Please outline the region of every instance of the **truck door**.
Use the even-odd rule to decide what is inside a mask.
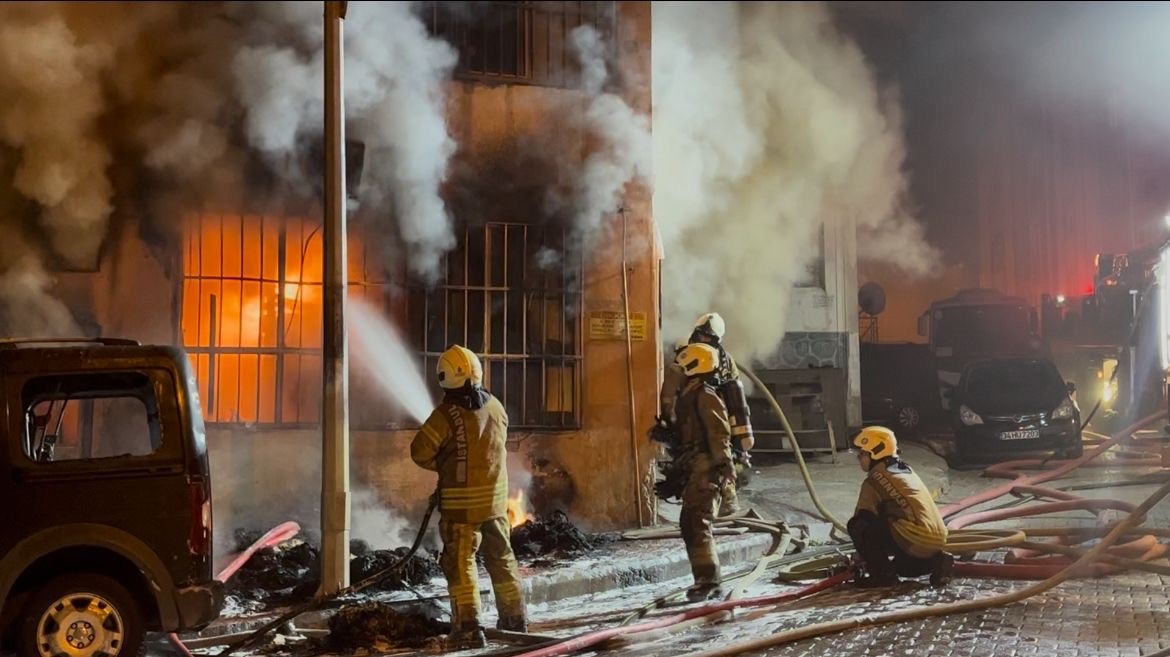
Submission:
[[[101,524],[120,529],[144,541],[166,564],[178,586],[199,576],[201,559],[210,559],[188,546],[193,512],[192,495],[186,469],[185,434],[180,418],[172,372],[161,368],[130,368],[122,370],[37,372],[8,378],[9,430],[20,439],[9,441],[13,481],[19,486],[22,503],[11,509],[27,532],[73,523]]]

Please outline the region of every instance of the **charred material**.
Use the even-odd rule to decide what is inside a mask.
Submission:
[[[569,521],[568,517],[563,512],[557,511],[548,516],[529,521],[513,529],[511,535],[511,543],[516,556],[520,558],[529,558],[550,556],[573,557],[590,552],[610,541],[605,535],[590,535],[583,532]]]
[[[329,620],[329,634],[324,643],[327,650],[348,654],[363,650],[378,651],[401,648],[421,648],[447,631],[447,624],[439,620],[440,610],[433,605],[425,604],[414,605],[405,611],[375,602],[344,606]]]
[[[290,541],[279,546],[256,552],[227,584],[227,592],[230,603],[228,608],[241,613],[255,612],[267,607],[298,603],[312,599],[319,587],[319,550],[311,544],[299,541]],[[392,591],[425,584],[443,573],[434,556],[416,553],[400,568],[372,590]],[[373,550],[363,541],[351,541],[351,580],[357,582],[376,574],[397,561],[409,551],[404,547],[393,550]],[[243,551],[261,537],[261,533],[239,530],[235,534],[237,551]]]

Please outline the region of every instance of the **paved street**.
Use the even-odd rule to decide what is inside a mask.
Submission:
[[[1138,657],[1170,647],[1170,591],[1168,578],[1142,574],[1127,574],[1096,580],[1077,580],[1023,602],[980,612],[852,631],[749,654],[785,656],[863,656],[956,657],[1073,656]],[[653,642],[580,653],[586,655],[618,654],[641,656],[682,654],[725,646],[818,622],[1001,595],[1028,586],[1030,582],[961,579],[939,592],[920,582],[908,582],[895,589],[864,591],[843,587],[791,605],[739,611],[729,622],[690,629]],[[627,613],[668,592],[688,586],[687,577],[532,606],[532,633],[563,637],[612,626]],[[744,500],[766,516],[788,519],[790,523],[809,522],[811,507],[794,463],[776,459],[760,465]],[[1123,486],[1125,480],[1153,474],[1158,469],[1113,466],[1081,469],[1068,478],[1053,482],[1054,486],[1090,487],[1077,494],[1138,502],[1151,493],[1155,485]],[[923,447],[908,445],[907,457],[944,502],[952,502],[997,482],[982,478],[980,470],[960,471],[946,469],[944,461]],[[826,504],[835,515],[846,516],[851,512],[861,474],[847,454],[835,464],[825,455],[810,459],[811,471]],[[768,595],[793,590],[792,586],[764,580],[748,588],[746,596]],[[1094,518],[1086,512],[1071,512],[1046,520],[1044,524],[1093,524]],[[1170,526],[1170,501],[1155,507],[1148,525]],[[997,526],[1042,524],[1034,520],[1001,523]],[[303,648],[269,654],[309,655]],[[648,619],[687,608],[679,607],[655,612]]]

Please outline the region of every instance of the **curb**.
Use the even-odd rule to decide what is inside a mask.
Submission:
[[[681,539],[660,539],[641,543],[660,545],[670,543],[669,548],[652,555],[628,555],[616,558],[584,561],[577,565],[525,576],[523,581],[527,603],[531,605],[546,603],[638,585],[662,582],[690,576],[690,565]],[[717,538],[717,548],[722,568],[728,569],[755,562],[772,543],[771,535],[762,533],[750,533],[739,536]],[[271,613],[218,620],[197,634],[184,635],[184,638],[211,638],[251,631],[265,624],[283,610],[275,610]],[[326,626],[335,609],[327,608],[306,613],[296,620],[296,627],[319,628]],[[431,586],[418,589],[421,594],[446,594],[441,578],[436,578]],[[369,599],[394,600],[413,600],[409,593],[396,594],[392,597],[378,596]],[[490,580],[482,578],[480,590],[490,590]],[[484,599],[485,608],[492,604],[492,594],[485,594]]]

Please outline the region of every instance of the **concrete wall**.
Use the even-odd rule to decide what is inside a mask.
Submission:
[[[795,368],[829,366],[845,369],[847,373],[847,421],[850,426],[861,426],[860,392],[859,331],[857,299],[858,283],[856,226],[852,220],[824,226],[825,287],[794,287],[787,318],[787,334],[773,364],[778,367]]]

